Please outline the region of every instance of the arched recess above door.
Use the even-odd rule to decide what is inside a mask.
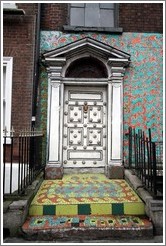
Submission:
[[[107,70],[104,64],[99,60],[93,57],[82,57],[84,58],[77,59],[70,64],[66,71],[65,77],[76,78],[107,78],[108,76]]]
[[[109,45],[88,37],[85,38],[81,39],[47,52],[43,54],[43,61],[48,68],[48,73],[52,74],[51,77],[54,77],[54,74],[58,75],[64,78],[67,77],[83,77],[82,72],[86,70],[86,75],[88,70],[88,65],[90,65],[89,70],[89,78],[99,78],[103,77],[104,78],[108,78],[114,76],[114,72],[119,74],[120,73],[124,74],[124,69],[129,65],[130,61],[130,55]],[[94,71],[97,67],[97,70],[101,70],[99,75],[99,72],[94,73]],[[85,59],[88,64],[87,67],[84,63]]]

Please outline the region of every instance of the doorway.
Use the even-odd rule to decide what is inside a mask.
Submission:
[[[47,52],[43,56],[47,68],[48,78],[48,91],[47,138],[47,162],[45,170],[46,175],[46,179],[52,179],[61,178],[64,172],[74,172],[74,169],[85,170],[91,171],[95,169],[105,173],[111,178],[112,174],[118,178],[118,172],[119,168],[123,167],[123,81],[126,68],[130,62],[130,55],[109,45],[88,37],[86,37],[58,48]]]
[[[63,147],[63,162],[64,168],[103,168],[103,171],[106,164],[107,138],[107,100],[106,87],[82,86],[66,86],[64,94],[64,124]]]

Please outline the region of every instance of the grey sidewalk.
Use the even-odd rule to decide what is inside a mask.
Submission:
[[[65,243],[72,244],[72,246],[74,242],[74,244],[83,243],[91,243],[102,245],[105,243],[109,244],[120,243],[122,244],[125,243],[131,244],[136,243],[141,244],[145,243],[150,245],[154,243],[163,243],[163,236],[156,236],[152,239],[137,239],[139,240],[133,239],[126,239],[120,240],[116,239],[108,240],[110,239],[92,240],[80,240],[76,241],[76,240],[67,241],[63,240],[49,241],[31,241],[25,240],[22,238],[15,238],[17,237],[11,238],[10,237],[5,239],[4,240],[4,244],[8,245],[8,243],[10,244],[14,243],[23,244],[27,243],[26,244],[42,243],[45,244],[61,244]]]

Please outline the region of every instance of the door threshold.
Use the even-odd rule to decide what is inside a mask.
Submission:
[[[92,168],[88,168],[76,167],[78,168],[74,167],[76,168],[64,168],[64,174],[70,174],[74,173],[72,174],[79,173],[99,173],[104,174],[105,172],[105,168],[103,167]]]

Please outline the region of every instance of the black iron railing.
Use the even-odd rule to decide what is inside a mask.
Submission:
[[[42,152],[43,146],[43,133],[34,129],[28,130],[23,130],[16,134],[13,129],[10,132],[10,133],[4,130],[3,142],[3,195],[9,195],[7,194],[14,195],[23,194],[27,186],[31,184],[42,169],[44,168],[42,155],[43,151]]]
[[[154,197],[161,197],[162,199],[163,191],[163,141],[157,142],[152,141],[151,136],[151,129],[148,130],[148,137],[146,136],[145,135],[144,131],[140,130],[137,131],[133,128],[129,127],[129,162],[128,164],[130,169],[133,169],[136,175],[139,177],[146,188],[153,196]]]

